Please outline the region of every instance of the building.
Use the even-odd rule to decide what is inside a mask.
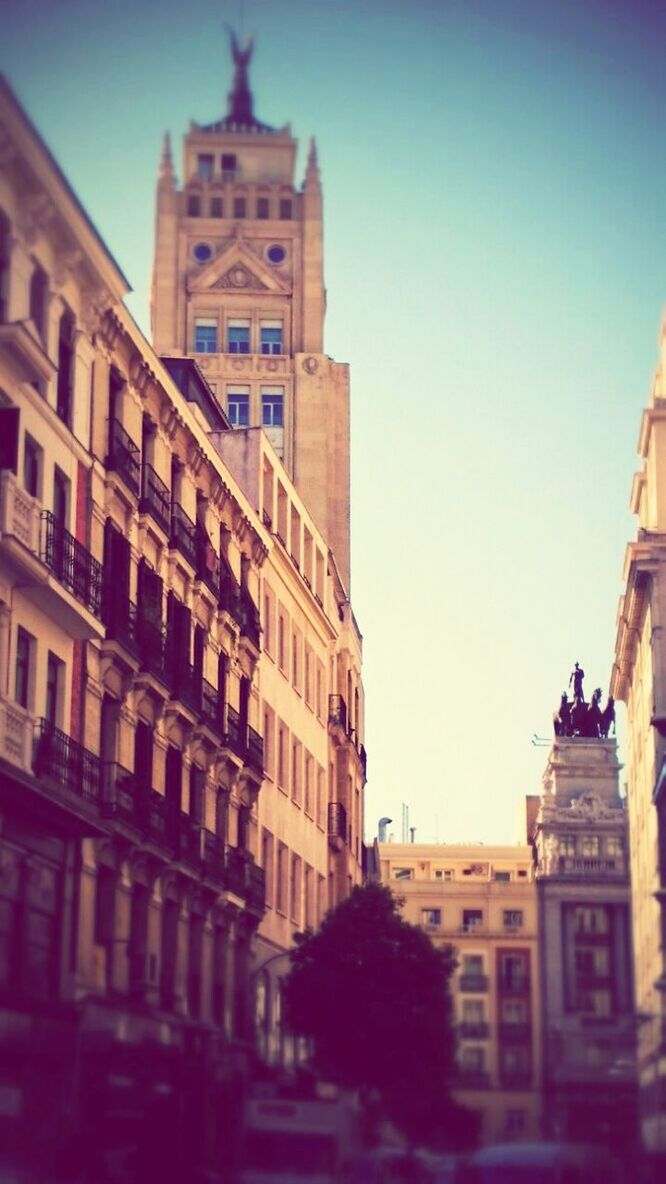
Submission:
[[[0,140],[5,167],[0,180],[0,892],[2,904],[0,1145],[13,1166],[39,1184],[80,1171],[85,1180],[181,1179],[184,1173],[231,1164],[255,1035],[265,1055],[280,1057],[279,986],[261,975],[265,952],[284,973],[293,931],[312,923],[359,878],[364,768],[360,638],[335,555],[264,433],[234,426],[195,361],[174,350],[160,359],[122,304],[129,286],[36,131],[4,83],[0,88]]]
[[[545,1136],[578,1142],[597,1141],[616,1146],[623,1155],[636,1146],[634,1022],[631,962],[627,817],[618,789],[619,767],[615,739],[578,736],[556,736],[548,755],[537,816],[531,797],[527,802],[528,835],[534,846],[538,909],[541,1010],[543,1030],[543,1108]]]
[[[625,589],[619,603],[614,665],[611,682],[611,694],[626,704],[628,731],[628,777],[627,796],[631,850],[631,901],[636,1007],[638,1015],[638,1065],[640,1118],[644,1145],[663,1169],[666,1159],[666,1032],[664,1016],[664,993],[666,986],[665,904],[666,900],[666,777],[666,676],[662,618],[666,583],[666,487],[666,322],[661,322],[660,358],[641,423],[638,450],[643,464],[633,480],[630,505],[638,520],[636,539],[627,546],[624,569]]]
[[[451,981],[456,1029],[458,1074],[454,1097],[480,1116],[480,1137],[485,1144],[510,1139],[535,1139],[540,1133],[541,1024],[538,961],[537,900],[530,846],[438,845],[379,843],[378,848],[382,882],[389,884],[404,901],[402,910],[406,920],[424,927],[437,945],[451,944],[457,953],[457,968]]]
[[[251,48],[240,49],[232,37],[235,72],[225,117],[205,125],[192,123],[183,140],[181,187],[177,184],[167,135],[157,185],[151,318],[155,349],[173,359],[192,357],[235,430],[214,432],[215,444],[272,540],[261,581],[263,652],[258,662],[267,775],[257,806],[262,865],[268,869],[267,910],[254,951],[260,1045],[272,1061],[285,1053],[279,1023],[280,989],[294,932],[316,924],[316,919],[360,881],[365,769],[361,639],[350,604],[349,373],[323,352],[325,301],[323,270],[322,194],[314,142],[310,146],[303,187],[295,187],[296,142],[288,127],[277,130],[255,119],[247,72]]]

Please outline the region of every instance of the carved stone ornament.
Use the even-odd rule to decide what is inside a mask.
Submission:
[[[267,290],[267,286],[252,272],[245,266],[241,263],[237,263],[221,276],[212,286],[213,289],[238,289]]]
[[[313,375],[317,372],[318,366],[318,360],[312,356],[307,356],[303,362],[303,368],[308,374]]]

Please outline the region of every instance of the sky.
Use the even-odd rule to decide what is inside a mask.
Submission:
[[[625,546],[637,529],[628,507],[640,418],[655,367],[666,282],[664,113],[666,96],[666,7],[658,0],[261,0],[114,0],[0,0],[0,66],[133,286],[129,306],[147,335],[155,183],[164,129],[172,132],[176,159],[189,119],[208,123],[224,113],[232,71],[223,22],[257,36],[250,74],[257,118],[277,127],[289,122],[300,141],[299,176],[309,135],[316,135],[324,190],[327,353],[352,365],[352,600],[364,640],[367,768],[366,837],[374,837],[379,816],[391,816],[398,841],[404,802],[418,842],[515,842],[517,808],[526,793],[539,793],[554,711],[576,660],[586,669],[586,692],[609,686]]]

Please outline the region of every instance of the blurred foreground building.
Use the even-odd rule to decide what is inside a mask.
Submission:
[[[233,1159],[243,1092],[256,1052],[278,1060],[287,1054],[281,1038],[279,978],[294,931],[312,924],[359,880],[364,772],[360,638],[336,555],[309,505],[280,460],[280,441],[239,420],[232,402],[210,387],[197,365],[171,340],[166,358],[157,357],[123,305],[128,283],[7,86],[0,85],[0,566],[0,1162],[33,1181],[182,1179],[185,1171],[219,1170]],[[310,465],[334,466],[338,443],[342,484],[349,451],[343,423],[338,436],[310,439]],[[284,364],[274,335],[271,353],[258,357]],[[349,575],[343,527],[340,566]],[[304,374],[321,372],[313,351]],[[293,218],[302,219],[300,195],[294,195]]]
[[[458,965],[451,983],[457,1041],[458,1076],[453,1096],[479,1116],[482,1143],[538,1138],[541,1127],[541,1026],[538,956],[537,900],[530,846],[438,845],[381,843],[377,846],[381,877],[404,900],[403,913],[407,921],[425,928],[436,945],[451,944],[456,951]]]
[[[660,337],[661,357],[641,423],[638,448],[643,464],[633,481],[630,509],[638,516],[637,538],[627,548],[624,570],[625,590],[619,605],[617,634],[611,693],[626,704],[628,727],[628,807],[631,842],[632,914],[636,1003],[638,1015],[638,1065],[641,1126],[644,1144],[663,1170],[666,1163],[666,924],[666,648],[663,630],[666,586],[666,324],[663,320]]]

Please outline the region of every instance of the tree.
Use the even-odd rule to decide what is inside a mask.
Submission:
[[[399,902],[387,886],[372,884],[353,890],[349,898],[326,916],[319,931],[305,935],[294,953],[286,988],[287,1020],[293,1031],[312,1040],[314,1068],[319,1074],[345,1088],[358,1089],[365,1099],[378,1094],[383,1112],[414,1142],[449,1143],[454,1112],[456,1126],[467,1113],[452,1103],[448,1094],[453,1062],[454,1040],[452,1029],[449,980],[455,964],[451,946],[436,950],[426,932],[402,919]]]

